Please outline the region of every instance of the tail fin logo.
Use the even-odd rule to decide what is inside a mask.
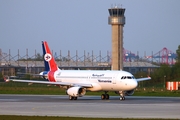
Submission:
[[[52,55],[48,53],[47,52],[44,56],[44,60],[48,62],[52,59]]]

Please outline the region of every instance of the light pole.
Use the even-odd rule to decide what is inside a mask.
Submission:
[[[142,89],[143,87],[143,80],[142,82]],[[142,75],[141,78],[143,77]]]
[[[165,87],[165,81],[166,75],[164,75],[164,89]]]

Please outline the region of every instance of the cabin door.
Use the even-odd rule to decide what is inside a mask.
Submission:
[[[113,78],[112,79],[112,83],[115,84],[116,84],[117,74],[114,74]]]

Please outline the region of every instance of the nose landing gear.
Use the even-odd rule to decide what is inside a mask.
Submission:
[[[121,102],[123,100],[125,100],[125,93],[123,91],[119,91],[120,98]]]

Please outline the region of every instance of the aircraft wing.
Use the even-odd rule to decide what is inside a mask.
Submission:
[[[149,80],[151,79],[151,77],[148,77],[144,78],[140,78],[136,79],[137,81],[137,82]]]
[[[82,87],[89,88],[93,87],[92,84],[86,83],[76,83],[62,82],[56,82],[42,81],[30,80],[26,80],[12,79],[6,79],[5,81],[7,82],[12,81],[17,82],[32,83],[46,84],[50,85],[54,85],[69,86],[73,86],[71,87],[75,86],[78,87],[76,86]]]

